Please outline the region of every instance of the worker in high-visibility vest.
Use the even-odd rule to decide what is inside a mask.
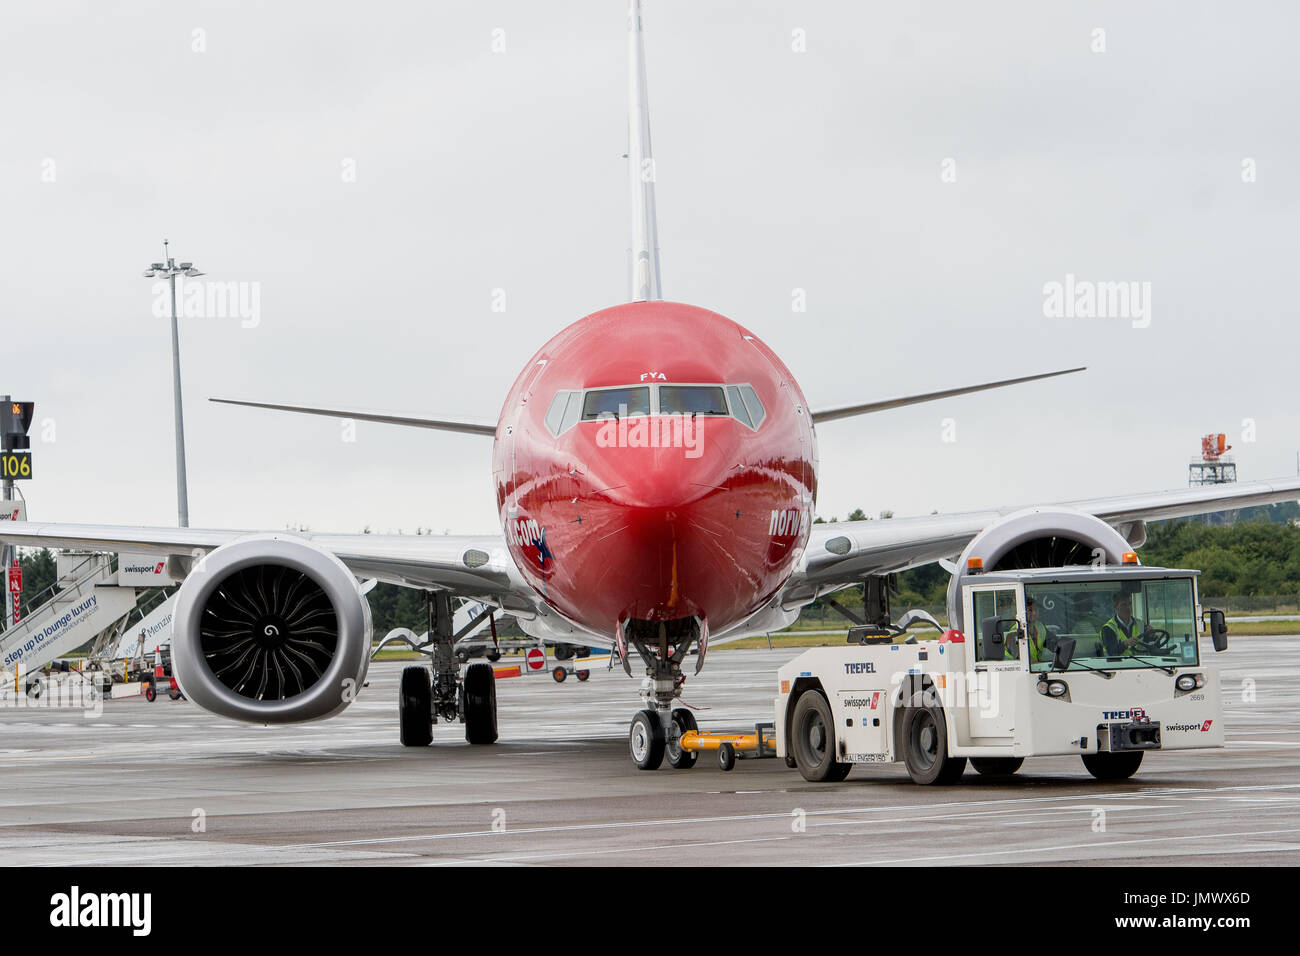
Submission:
[[[1115,614],[1101,627],[1100,636],[1102,644],[1107,656],[1114,656],[1132,655],[1138,647],[1147,625],[1132,615],[1132,595],[1121,592],[1113,596]]]
[[[1030,664],[1040,663],[1044,658],[1047,633],[1045,625],[1037,619],[1037,609],[1035,599],[1029,596],[1025,602]],[[1005,656],[1010,659],[1018,659],[1018,644],[1016,653],[1012,652],[1012,638],[1019,638],[1019,624],[1017,623],[1006,635]]]

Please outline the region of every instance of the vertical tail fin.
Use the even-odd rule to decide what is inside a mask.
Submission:
[[[654,186],[655,172],[651,146],[648,101],[640,0],[629,0],[628,28],[629,76],[629,149],[628,154],[632,207],[632,231],[630,251],[630,289],[632,301],[662,300]]]

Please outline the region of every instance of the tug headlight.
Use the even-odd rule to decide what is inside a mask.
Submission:
[[[1205,686],[1206,681],[1203,675],[1198,673],[1186,673],[1178,676],[1176,680],[1176,689],[1181,692],[1189,692]]]
[[[1065,697],[1068,693],[1068,686],[1064,681],[1056,680],[1044,680],[1037,683],[1037,689],[1040,694],[1056,698]]]

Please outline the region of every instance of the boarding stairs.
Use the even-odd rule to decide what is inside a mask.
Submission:
[[[56,659],[110,632],[136,608],[142,592],[152,589],[119,585],[116,554],[60,555],[59,577],[53,585],[23,602],[21,619],[0,633],[0,667],[6,675],[34,674]]]

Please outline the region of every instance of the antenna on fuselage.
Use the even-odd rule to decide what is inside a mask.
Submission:
[[[628,17],[629,85],[629,148],[628,155],[632,208],[632,229],[630,251],[630,296],[632,301],[650,301],[662,299],[654,185],[655,171],[651,145],[649,114],[640,0],[630,0]]]

